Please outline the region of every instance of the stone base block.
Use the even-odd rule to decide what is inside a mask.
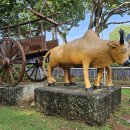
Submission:
[[[35,89],[43,85],[42,83],[32,83],[34,84],[19,85],[15,87],[0,87],[0,104],[3,105],[22,105],[24,104],[29,105],[33,100],[34,102],[34,89]]]
[[[36,104],[42,112],[47,115],[56,115],[66,117],[70,119],[73,119],[82,120],[87,123],[88,123],[91,125],[99,125],[104,124],[106,120],[109,116],[115,109],[115,108],[119,107],[119,106],[121,102],[121,88],[115,86],[113,90],[108,90],[105,88],[91,92],[86,92],[84,88],[78,87],[74,88],[68,87],[43,87],[41,88],[37,88],[34,93],[35,99]]]

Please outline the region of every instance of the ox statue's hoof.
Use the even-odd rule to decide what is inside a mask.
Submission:
[[[98,86],[95,86],[94,84],[93,88],[96,89],[100,89],[102,87]]]
[[[48,83],[48,87],[54,87],[54,83]]]
[[[76,86],[78,85],[74,82],[71,82],[71,86]]]
[[[71,85],[71,83],[64,83],[65,88],[66,87],[70,87]]]
[[[95,89],[92,87],[89,88],[86,88],[86,91],[91,92]]]
[[[109,90],[113,90],[114,88],[114,86],[107,86],[108,91]]]

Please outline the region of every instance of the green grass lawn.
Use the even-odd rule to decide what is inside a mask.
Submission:
[[[130,123],[128,123],[128,121],[130,117],[130,104],[129,100],[130,96],[130,89],[123,89],[122,92],[122,103],[120,109],[113,114],[107,121],[105,125],[103,126],[97,126],[93,127],[86,124],[80,121],[74,121],[65,119],[65,118],[49,116],[46,116],[38,112],[36,112],[36,109],[19,108],[15,107],[0,106],[0,130],[116,130],[117,127],[121,128],[121,130],[127,130],[127,128],[130,128]]]
[[[130,98],[130,89],[126,88],[127,89],[122,89],[122,95],[124,96],[128,96],[126,97]]]

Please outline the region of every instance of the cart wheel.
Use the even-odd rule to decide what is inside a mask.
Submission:
[[[21,81],[25,71],[26,60],[24,52],[22,47],[20,43],[10,38],[5,38],[1,40],[0,41],[0,85],[8,86],[12,87],[16,85]]]
[[[42,69],[42,65],[43,57],[36,57],[38,58],[27,59],[26,68],[26,72],[25,73],[28,79],[30,79],[32,81],[36,82],[40,82],[46,80],[47,78],[44,73]]]

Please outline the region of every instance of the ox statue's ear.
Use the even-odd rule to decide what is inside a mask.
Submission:
[[[115,48],[119,46],[119,44],[117,42],[111,41],[107,43],[107,45],[113,48]]]

